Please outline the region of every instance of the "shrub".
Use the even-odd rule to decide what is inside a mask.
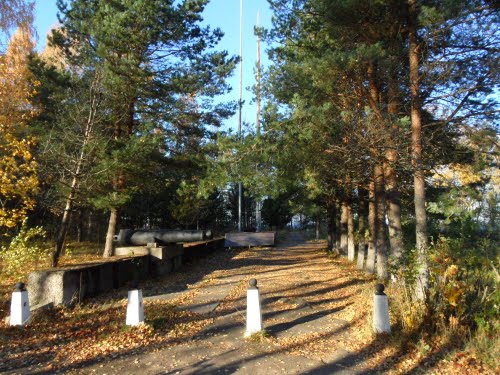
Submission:
[[[3,266],[3,273],[9,275],[13,275],[19,272],[28,263],[46,261],[49,251],[40,244],[38,241],[46,237],[46,232],[40,227],[28,228],[26,219],[25,219],[18,234],[13,238],[8,246],[2,246],[0,249],[0,256]]]
[[[499,321],[500,292],[498,290],[498,251],[494,240],[486,238],[449,238],[441,236],[429,249],[428,263],[430,276],[428,294],[425,304],[415,298],[413,289],[415,285],[416,259],[414,251],[407,251],[405,260],[408,266],[393,265],[393,274],[403,281],[392,285],[390,295],[394,298],[391,308],[403,333],[412,337],[415,341],[429,336],[439,337],[442,344],[448,344],[461,346],[465,345],[476,353],[479,358],[494,368],[498,367]]]
[[[434,318],[433,321],[450,327],[461,325],[476,329],[478,319],[498,319],[499,294],[496,287],[497,281],[493,272],[496,260],[492,256],[492,250],[493,244],[487,238],[476,242],[475,246],[468,244],[462,239],[452,239],[441,237],[432,248],[430,252],[429,265],[431,275],[428,301],[429,315]]]

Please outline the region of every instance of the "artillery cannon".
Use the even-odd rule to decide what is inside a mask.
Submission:
[[[154,243],[163,244],[185,242],[197,242],[212,239],[213,235],[211,230],[201,231],[203,230],[143,230],[121,229],[119,234],[114,236],[114,240],[118,246],[128,246],[132,245],[139,246],[146,246],[147,244]]]

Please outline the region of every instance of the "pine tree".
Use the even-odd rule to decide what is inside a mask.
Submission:
[[[124,0],[112,2],[74,0],[68,6],[59,0],[58,5],[62,15],[62,31],[54,33],[53,42],[66,49],[72,63],[101,66],[104,72],[103,84],[111,115],[109,126],[114,138],[110,159],[102,162],[111,173],[105,174],[101,186],[102,196],[96,200],[99,207],[110,210],[110,220],[104,253],[106,257],[112,254],[112,239],[118,223],[120,209],[137,193],[143,189],[139,176],[146,173],[144,169],[153,168],[146,160],[155,158],[146,154],[163,148],[166,156],[175,150],[165,149],[169,144],[165,141],[164,147],[154,144],[161,141],[179,118],[179,112],[191,112],[186,106],[178,108],[179,99],[193,95],[204,111],[198,111],[195,122],[200,129],[207,125],[218,125],[222,119],[230,113],[222,106],[214,107],[209,99],[229,89],[224,81],[234,67],[234,60],[228,59],[226,53],[212,50],[223,35],[218,29],[212,30],[200,26],[201,14],[207,2],[202,0],[186,0],[182,2],[153,0],[132,2]],[[153,141],[152,147],[140,147],[145,140]],[[154,138],[149,135],[155,129],[161,129]]]

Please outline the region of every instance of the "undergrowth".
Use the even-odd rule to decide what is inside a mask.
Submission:
[[[442,237],[430,248],[428,261],[430,276],[427,298],[423,302],[417,299],[414,292],[416,264],[410,254],[407,260],[408,266],[397,274],[399,282],[390,283],[388,293],[391,297],[391,311],[396,320],[394,327],[398,334],[398,340],[416,348],[424,355],[431,350],[432,345],[438,345],[443,348],[466,349],[474,354],[482,361],[494,369],[499,368],[500,348],[499,314],[500,296],[498,290],[497,257],[494,244],[484,239],[473,246],[462,239],[451,239]]]

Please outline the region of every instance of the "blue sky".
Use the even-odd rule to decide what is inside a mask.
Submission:
[[[261,27],[271,27],[271,14],[267,0],[243,0],[243,100],[245,101],[242,118],[244,123],[255,124],[256,114],[255,105],[250,103],[254,95],[245,88],[253,86],[255,82],[254,70],[256,62],[256,37],[253,32],[257,21],[257,14],[260,9]],[[219,46],[223,49],[228,51],[230,55],[239,55],[240,0],[211,0],[204,11],[204,23],[222,29],[225,35]],[[57,13],[56,0],[36,0],[35,24],[38,34],[38,49],[43,49],[47,32],[57,23]],[[228,95],[221,97],[221,101],[239,100],[239,66],[229,82],[233,88],[232,92]],[[225,128],[237,129],[238,114],[226,121]],[[261,42],[261,63],[263,67],[268,63],[265,50],[267,46]]]

